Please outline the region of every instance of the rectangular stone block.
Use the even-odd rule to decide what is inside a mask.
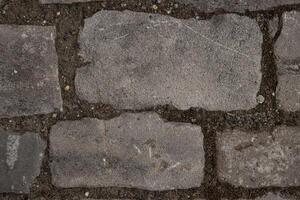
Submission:
[[[35,178],[39,175],[40,171],[41,163],[43,158],[44,152],[46,146],[45,142],[41,139],[37,133],[28,132],[21,135],[17,133],[13,132],[0,130],[0,193],[7,193],[11,192],[16,193],[29,193],[30,188]]]
[[[204,173],[204,162],[203,138],[200,126],[181,123],[172,123],[164,122],[157,114],[151,113],[141,113],[139,114],[123,114],[119,117],[105,121],[96,119],[88,118],[77,121],[71,121],[59,122],[51,128],[50,141],[50,153],[51,161],[52,182],[55,186],[64,188],[75,187],[129,187],[140,188],[150,190],[159,190],[182,189],[196,187],[201,185]]]
[[[278,39],[275,44],[275,52],[277,59],[278,74],[277,97],[278,104],[280,109],[291,112],[300,110],[300,12],[292,11],[283,14],[283,27],[280,35]]]
[[[295,4],[299,4],[300,0],[175,0],[178,2],[187,5],[191,5],[197,7],[200,11],[205,12],[214,12],[218,11],[235,12],[245,13],[247,11],[253,11],[268,10],[276,7],[290,5]]]
[[[78,69],[75,81],[77,94],[80,98],[92,103],[101,102],[109,104],[122,109],[142,109],[159,105],[171,104],[180,109],[188,109],[192,107],[199,107],[209,110],[222,110],[227,111],[254,108],[257,104],[256,95],[260,87],[261,77],[261,52],[262,35],[256,21],[246,17],[235,15],[223,15],[215,16],[211,19],[201,21],[193,19],[184,20],[162,15],[127,11],[122,12],[116,11],[100,11],[90,18],[86,19],[84,27],[79,36],[80,55],[91,64]]]
[[[221,180],[229,183],[235,186],[240,186],[248,188],[254,188],[274,186],[282,187],[299,186],[300,184],[300,176],[299,172],[300,162],[300,127],[291,127],[281,126],[276,128],[273,132],[246,132],[238,130],[227,130],[223,133],[219,133],[217,137],[218,163],[218,174]]]
[[[55,27],[30,26],[12,25],[0,25],[0,45],[1,49],[0,60],[0,117],[9,117],[49,113],[62,108],[62,102],[58,77],[58,60],[55,47]]]

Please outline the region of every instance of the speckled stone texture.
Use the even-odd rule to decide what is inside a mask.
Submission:
[[[0,193],[14,192],[15,193],[29,193],[29,190],[35,178],[39,175],[40,171],[41,163],[43,158],[44,152],[46,145],[44,141],[39,137],[37,133],[27,132],[21,135],[17,133],[9,131],[0,130]]]
[[[298,173],[300,165],[300,157],[299,153],[300,149],[300,127],[291,127],[281,126],[276,128],[273,132],[246,132],[238,130],[228,130],[222,133],[218,133],[217,139],[218,175],[222,181],[227,182],[236,186],[240,186],[248,188],[253,188],[269,186],[278,186],[282,187],[297,186],[300,184],[300,174]]]
[[[62,109],[62,102],[58,77],[58,60],[55,47],[55,27],[30,26],[12,25],[0,25],[0,45],[1,49],[0,58],[0,117],[7,117],[22,116],[38,114],[45,114]]]
[[[65,188],[72,187],[108,187],[112,186],[121,187],[129,187],[140,188],[150,190],[158,190],[181,189],[196,187],[201,185],[204,173],[204,161],[203,138],[201,128],[198,126],[182,123],[165,123],[157,114],[151,113],[147,113],[131,114],[127,113],[113,119],[105,121],[91,118],[86,118],[79,121],[70,121],[60,122],[52,127],[50,137],[50,150],[52,179],[52,183],[56,186]]]
[[[285,196],[278,193],[277,194],[275,193],[268,193],[262,196],[263,197],[258,197],[252,200],[297,200],[296,197],[290,197],[292,196],[286,197]],[[237,199],[240,200],[248,200],[246,199]],[[230,200],[228,199],[221,199],[224,200]]]
[[[89,2],[94,1],[100,1],[98,0],[39,0],[40,3],[45,4],[59,3],[60,5],[60,3],[64,4],[77,3]]]
[[[257,105],[256,96],[260,86],[261,78],[261,50],[262,36],[256,21],[249,18],[236,15],[221,15],[212,17],[212,19],[204,21],[192,19],[184,20],[156,14],[151,14],[126,11],[122,12],[116,11],[101,11],[85,20],[84,27],[79,34],[80,54],[89,64],[77,70],[75,82],[77,93],[80,98],[92,103],[100,102],[112,105],[117,108],[126,109],[142,109],[165,104],[171,104],[180,109],[188,109],[192,107],[199,107],[209,110],[221,110],[226,111],[244,109],[251,109]]]
[[[275,44],[275,53],[277,58],[278,74],[277,97],[279,108],[288,111],[300,111],[300,12],[292,11],[283,14],[283,26],[282,31],[280,36]]]
[[[245,13],[247,11],[253,11],[266,10],[281,6],[286,6],[288,5],[300,3],[300,0],[175,0],[179,3],[181,3],[187,5],[191,5],[197,7],[200,11],[205,12],[214,12],[218,11],[235,12]]]

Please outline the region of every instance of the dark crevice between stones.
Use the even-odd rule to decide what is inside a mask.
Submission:
[[[273,47],[280,30],[276,33],[274,38],[270,37],[268,24],[274,16],[281,16],[282,12],[296,9],[300,10],[300,5],[283,6],[266,11],[248,12],[240,14],[257,20],[264,35],[262,69],[263,77],[259,94],[265,97],[264,103],[251,110],[226,112],[218,111],[207,111],[203,109],[193,108],[182,111],[168,105],[139,110],[117,110],[109,105],[101,104],[91,104],[78,98],[75,92],[74,80],[77,69],[85,64],[78,55],[79,46],[77,41],[80,29],[83,25],[84,19],[103,9],[108,10],[130,10],[140,12],[167,14],[177,18],[185,19],[190,18],[208,19],[215,15],[225,14],[227,12],[222,10],[212,13],[203,13],[191,6],[186,6],[167,0],[159,4],[151,0],[126,0],[104,1],[84,3],[47,5],[38,4],[38,0],[5,0],[0,12],[0,24],[39,25],[54,25],[57,29],[56,47],[59,60],[59,77],[64,103],[64,111],[50,114],[8,118],[0,119],[0,128],[14,130],[19,132],[32,131],[38,132],[47,143],[47,148],[40,175],[33,186],[29,195],[5,194],[0,194],[0,199],[9,200],[25,199],[42,200],[48,199],[67,200],[79,200],[84,197],[84,193],[88,191],[90,198],[118,198],[168,200],[203,198],[214,199],[226,198],[231,199],[243,198],[248,199],[263,195],[270,191],[296,195],[300,192],[300,187],[285,187],[281,188],[271,187],[255,189],[237,188],[229,184],[221,182],[217,176],[217,164],[216,133],[227,129],[240,128],[248,131],[255,130],[268,130],[277,125],[300,125],[300,112],[291,112],[277,111],[276,100],[274,94],[277,83],[276,66]],[[149,191],[138,189],[111,187],[103,188],[74,188],[66,189],[58,188],[51,184],[51,176],[49,150],[49,135],[51,127],[59,121],[81,119],[85,117],[95,117],[101,119],[111,119],[125,112],[153,112],[157,112],[164,120],[189,123],[201,126],[204,134],[205,166],[205,174],[203,184],[198,188],[167,191]],[[153,9],[153,4],[157,5],[157,9]],[[171,14],[167,13],[171,8]]]

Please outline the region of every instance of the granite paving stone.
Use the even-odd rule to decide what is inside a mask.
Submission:
[[[80,54],[89,64],[78,69],[75,80],[76,91],[80,98],[91,103],[96,103],[100,102],[110,104],[119,109],[144,109],[159,105],[171,104],[179,109],[188,109],[192,107],[199,107],[209,110],[221,110],[226,111],[248,109],[254,108],[257,104],[256,96],[260,87],[261,77],[261,53],[262,35],[256,21],[250,18],[233,14],[215,16],[208,20],[199,20],[191,19],[185,20],[157,14],[151,14],[128,11],[121,12],[117,11],[101,11],[86,19],[84,26],[79,35]]]
[[[56,32],[55,27],[50,26],[48,27],[25,25],[0,25],[0,45],[1,49],[0,58],[0,117],[6,117],[25,116],[37,114],[47,114],[62,109],[62,101],[58,77],[58,60],[55,47],[55,38]]]
[[[52,182],[55,186],[64,188],[75,187],[129,187],[140,188],[150,190],[159,190],[182,189],[197,187],[201,185],[204,173],[204,160],[203,139],[201,128],[199,126],[182,123],[168,122],[164,122],[156,113],[141,113],[137,114],[129,113],[125,113],[119,117],[109,120],[101,120],[90,118],[86,118],[76,121],[69,121],[59,122],[52,127],[50,137],[50,153],[51,161]]]
[[[0,130],[0,193],[6,193],[10,192],[17,193],[29,193],[30,188],[35,178],[39,175],[40,171],[41,163],[43,158],[44,152],[46,145],[44,141],[39,137],[37,133],[27,132],[21,135],[15,132],[9,131]]]

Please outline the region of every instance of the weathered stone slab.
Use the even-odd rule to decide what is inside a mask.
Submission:
[[[165,123],[157,114],[141,113],[139,114],[123,114],[119,117],[106,121],[90,118],[86,118],[79,121],[70,121],[60,122],[52,127],[50,137],[50,148],[52,179],[52,183],[57,186],[65,188],[72,187],[107,187],[111,186],[140,188],[150,190],[158,190],[181,189],[200,186],[203,178],[204,156],[202,131],[199,126],[181,123]]]
[[[46,145],[38,135],[37,133],[28,132],[22,135],[20,135],[14,132],[0,130],[0,193],[12,192],[15,193],[29,193],[29,190],[34,179],[39,175],[40,171],[41,164],[44,152]]]
[[[282,187],[295,186],[299,186],[300,182],[300,174],[298,173],[300,165],[300,157],[299,153],[300,149],[300,127],[288,127],[282,126],[277,128],[271,133],[263,132],[255,133],[249,132],[249,133],[237,130],[228,130],[223,133],[219,133],[217,138],[218,160],[218,172],[220,179],[236,186],[241,186],[249,188],[254,188],[268,186],[277,186]]]
[[[281,6],[296,4],[300,4],[300,0],[175,0],[178,2],[183,4],[190,5],[197,7],[200,11],[205,12],[227,11],[228,12],[239,12],[243,13],[247,11],[252,11],[267,10]]]
[[[80,98],[93,103],[100,102],[111,104],[117,108],[128,109],[139,109],[166,104],[172,104],[180,109],[187,109],[191,107],[200,107],[210,110],[228,110],[249,109],[257,106],[256,95],[259,89],[261,78],[261,50],[262,36],[256,22],[249,18],[236,15],[229,15],[215,16],[211,20],[199,21],[194,19],[184,20],[161,15],[154,15],[127,11],[123,12],[115,11],[100,11],[90,18],[86,19],[84,27],[80,34],[79,40],[81,56],[92,63],[77,70],[76,83],[77,92]]]
[[[55,27],[8,25],[0,25],[0,45],[1,49],[0,60],[0,117],[8,117],[28,115],[49,113],[62,108],[62,102],[59,85],[57,64],[58,60],[55,48]]]
[[[283,13],[283,26],[282,31],[280,36],[275,44],[275,51],[277,59],[278,75],[277,97],[278,103],[280,108],[287,111],[296,111],[300,110],[300,12],[294,12]]]

